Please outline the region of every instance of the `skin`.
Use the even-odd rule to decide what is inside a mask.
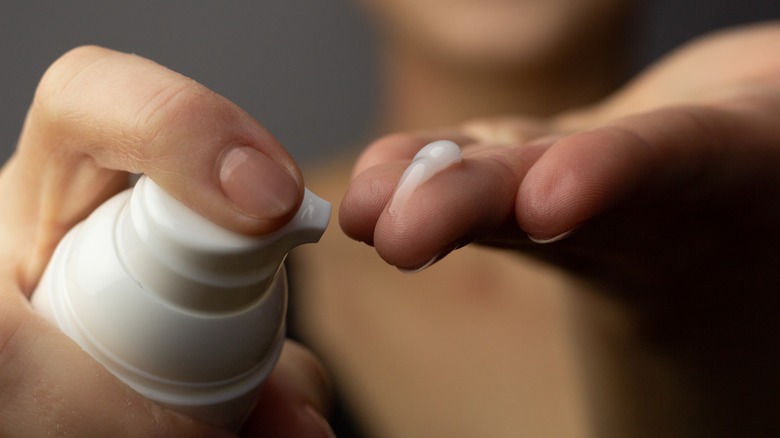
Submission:
[[[264,128],[236,106],[193,81],[142,58],[95,47],[74,48],[54,63],[42,78],[24,124],[17,150],[0,172],[0,205],[2,209],[0,291],[0,436],[74,435],[89,436],[231,436],[235,435],[199,423],[143,398],[110,374],[69,339],[35,313],[28,300],[52,252],[62,235],[103,201],[126,186],[129,172],[145,172],[173,195],[208,218],[238,232],[258,234],[273,231],[285,223],[300,202],[303,186],[299,169],[286,152]],[[261,400],[240,435],[318,437],[331,435],[323,416],[327,412],[329,387],[323,368],[311,353],[296,343],[287,342],[278,365],[264,387]],[[238,144],[265,157],[252,164],[266,170],[257,182],[279,188],[286,198],[246,197],[236,189],[243,183],[241,172],[220,172],[221,159]],[[274,215],[266,218],[252,213],[258,198],[275,206]]]
[[[472,0],[435,0],[424,2],[409,0],[360,0],[361,5],[371,16],[386,41],[403,45],[408,49],[458,68],[516,70],[528,69],[533,64],[543,63],[576,46],[577,40],[585,36],[592,38],[594,33],[612,32],[616,20],[623,19],[632,2],[621,0],[555,0],[551,1],[523,0],[476,1]]]
[[[303,274],[297,280],[295,319],[306,342],[324,358],[358,425],[372,436],[584,436],[593,428],[578,360],[579,339],[575,339],[571,311],[583,285],[527,256],[469,246],[450,253],[446,260],[410,278],[388,265],[368,247],[357,244],[332,227],[317,246],[296,251]],[[493,120],[469,123],[469,136],[483,131],[504,142],[518,141],[517,135],[529,138],[549,132],[548,119],[566,109],[588,105],[603,98],[626,79],[625,66],[634,1],[447,1],[361,0],[378,30],[382,74],[379,131],[421,131],[425,139],[398,133],[379,140],[361,159],[360,167],[378,163],[409,142],[415,143],[404,151],[415,150],[420,142],[465,135],[459,126],[477,117],[496,116]],[[341,157],[306,172],[309,186],[336,204],[348,188],[354,157]],[[394,191],[394,177],[365,179],[361,189],[378,194]],[[621,322],[606,305],[604,321]],[[385,202],[381,196],[368,196],[363,202]]]
[[[571,317],[582,350],[575,350],[578,370],[562,373],[575,376],[580,392],[580,410],[587,418],[575,435],[613,436],[714,436],[777,430],[771,399],[777,384],[777,325],[778,246],[780,141],[777,115],[780,110],[780,58],[767,50],[780,42],[780,26],[767,24],[711,35],[674,53],[601,103],[536,122],[518,117],[476,121],[446,131],[418,132],[382,138],[368,147],[356,164],[338,216],[344,232],[355,240],[369,243],[388,264],[410,270],[457,246],[472,242],[511,250],[503,255],[521,265],[527,256],[554,265],[569,282],[566,289],[575,305]],[[463,146],[463,162],[446,170],[418,188],[400,214],[389,214],[388,207],[395,185],[417,150],[433,139],[449,138]],[[519,435],[539,430],[520,415],[508,429]],[[549,239],[574,231],[556,243],[540,245],[527,238]],[[528,362],[511,356],[507,359],[519,366]],[[507,332],[495,332],[511,345]],[[578,418],[577,409],[564,420]],[[526,338],[517,332],[515,343]]]
[[[682,52],[600,104],[543,118],[505,118],[476,121],[449,129],[388,136],[371,145],[358,162],[339,214],[344,231],[357,240],[371,243],[385,262],[366,257],[375,250],[346,240],[332,230],[314,255],[305,256],[314,314],[308,330],[322,330],[319,345],[371,432],[387,436],[580,436],[671,435],[765,432],[774,425],[762,390],[776,382],[772,291],[776,291],[776,202],[778,61],[771,56],[779,38],[775,27],[760,27],[714,37]],[[230,103],[186,79],[140,58],[84,47],[61,58],[42,80],[15,154],[0,174],[0,198],[3,203],[3,317],[0,324],[0,422],[8,435],[79,432],[88,435],[209,435],[215,432],[138,397],[32,312],[26,300],[58,239],[72,225],[125,183],[127,171],[150,173],[167,190],[214,221],[247,234],[277,229],[289,217],[282,213],[269,219],[246,213],[252,201],[235,193],[238,181],[224,180],[218,165],[236,143],[259,150],[286,173],[272,181],[297,187],[286,201],[290,212],[300,199],[301,175],[268,132]],[[308,353],[290,344],[245,432],[320,437],[325,395],[321,369]],[[464,162],[429,181],[408,202],[406,217],[388,221],[385,209],[400,175],[421,145],[446,137],[464,145]],[[402,277],[392,266],[411,268],[467,241],[499,246],[508,252],[469,246],[454,253],[416,277]],[[532,244],[525,235],[546,239],[576,228],[565,240],[545,246]],[[341,176],[324,192],[341,197]],[[572,315],[558,312],[572,303]]]
[[[733,94],[725,120],[733,120],[738,100],[751,101],[743,92],[775,74],[770,48],[777,43],[771,32],[728,33],[674,54],[615,93],[623,81],[630,37],[632,2],[459,2],[365,1],[380,32],[384,98],[379,128],[395,133],[372,143],[354,167],[341,163],[307,174],[310,186],[330,199],[344,198],[338,215],[347,234],[375,248],[349,241],[331,229],[318,246],[298,252],[307,275],[301,276],[297,312],[306,341],[324,358],[360,427],[373,436],[688,436],[743,435],[752,426],[760,435],[773,428],[759,389],[776,381],[773,352],[770,295],[757,292],[736,303],[728,301],[728,285],[741,292],[753,277],[771,291],[773,258],[754,241],[739,245],[719,231],[720,224],[737,236],[745,226],[704,209],[679,215],[682,181],[655,189],[664,206],[648,195],[632,215],[601,215],[625,204],[634,191],[618,194],[604,179],[635,176],[650,186],[664,177],[650,178],[648,168],[669,169],[668,159],[684,172],[696,164],[671,153],[645,157],[613,155],[616,160],[590,182],[589,198],[579,199],[577,190],[563,190],[550,206],[542,183],[562,168],[562,176],[591,177],[589,165],[608,165],[599,139],[580,152],[580,142],[593,133],[616,134],[626,123],[636,130],[653,127],[651,112],[657,110],[671,133],[695,139],[683,105],[698,107],[692,112],[713,115],[715,98]],[[386,207],[401,174],[419,147],[446,137],[465,145],[465,165],[429,182],[408,205],[409,215],[394,222]],[[467,245],[421,273],[408,277],[390,266],[413,269],[472,240],[493,245]],[[587,221],[567,239],[549,246],[537,245],[524,236],[547,240],[578,224],[573,217]],[[755,199],[714,184],[710,204],[720,205],[719,198]],[[758,203],[771,211],[772,184]],[[720,148],[692,147],[702,159]],[[698,256],[727,253],[713,265]],[[683,151],[681,143],[663,142],[665,151]],[[493,14],[487,30],[472,23]],[[744,214],[773,223],[773,214]],[[713,171],[731,173],[733,161]],[[750,157],[768,164],[763,151]],[[772,112],[756,111],[756,123]]]
[[[544,117],[600,99],[624,81],[634,2],[627,0],[556,0],[552,1],[522,0],[475,1],[469,0],[435,0],[423,2],[408,0],[364,0],[359,3],[370,17],[379,35],[379,57],[381,64],[381,92],[379,128],[387,132],[427,129],[450,126],[477,117],[516,114]]]

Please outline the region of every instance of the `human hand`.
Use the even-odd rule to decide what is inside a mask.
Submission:
[[[602,339],[602,352],[612,372],[608,378],[619,382],[594,381],[592,388],[622,386],[620,401],[636,407],[637,422],[693,423],[722,433],[734,427],[764,429],[773,421],[770,385],[776,385],[779,361],[776,343],[778,302],[774,295],[780,286],[777,225],[780,216],[780,59],[771,48],[780,44],[780,31],[768,25],[707,38],[676,54],[604,103],[545,121],[511,118],[470,124],[453,130],[390,136],[371,144],[356,165],[353,179],[340,211],[341,226],[350,237],[372,244],[386,261],[403,269],[415,269],[470,241],[523,251],[549,261],[576,275],[621,309],[624,324],[618,336]],[[415,153],[429,141],[450,138],[463,148],[463,160],[420,186],[401,208],[389,209],[396,185]],[[584,316],[593,325],[599,325],[594,316]],[[650,393],[636,390],[654,386]]]
[[[238,232],[257,234],[273,231],[286,223],[298,207],[303,195],[302,175],[296,164],[272,135],[238,107],[195,82],[142,58],[95,47],[81,47],[66,54],[50,67],[38,87],[16,150],[0,174],[0,205],[3,211],[0,232],[0,310],[0,435],[37,436],[46,434],[92,436],[231,436],[165,408],[135,393],[35,312],[27,301],[54,249],[65,232],[128,183],[128,172],[146,173],[170,193],[212,221]],[[241,434],[247,436],[330,436],[324,417],[328,399],[328,387],[322,367],[313,355],[295,343],[287,342],[278,365],[264,385],[260,401]]]

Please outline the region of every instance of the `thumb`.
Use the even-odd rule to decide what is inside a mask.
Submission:
[[[267,130],[240,108],[194,81],[143,58],[96,47],[81,47],[68,52],[48,68],[36,92],[34,102],[27,116],[16,154],[12,157],[4,174],[3,195],[11,196],[15,210],[8,220],[29,223],[31,218],[38,219],[29,226],[36,236],[34,248],[41,253],[36,259],[46,260],[62,233],[127,182],[124,171],[147,174],[171,194],[213,222],[242,233],[257,234],[273,231],[287,222],[302,199],[303,187],[301,172],[290,156]],[[39,271],[40,263],[34,261],[32,271]]]

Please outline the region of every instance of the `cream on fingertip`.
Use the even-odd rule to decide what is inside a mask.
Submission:
[[[460,162],[462,157],[460,147],[452,141],[446,140],[440,140],[431,143],[422,148],[415,156],[411,164],[407,167],[398,184],[389,207],[390,214],[397,214],[406,203],[416,189],[432,177],[454,164]]]

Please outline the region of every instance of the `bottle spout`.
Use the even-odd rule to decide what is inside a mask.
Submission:
[[[305,189],[304,197],[300,207],[294,218],[287,224],[272,234],[277,237],[276,244],[281,249],[283,249],[285,253],[300,245],[308,243],[315,243],[319,241],[327,226],[330,220],[331,208],[330,203],[319,197],[308,189]],[[272,240],[273,236],[268,236],[267,239]]]
[[[295,215],[285,226],[271,233],[259,236],[242,235],[223,228],[207,220],[179,202],[146,177],[142,177],[136,185],[123,216],[118,222],[118,241],[124,250],[125,265],[139,283],[169,300],[181,305],[200,310],[220,310],[239,307],[259,297],[274,279],[288,252],[300,244],[317,242],[327,227],[331,212],[330,204],[306,189],[302,203]]]

